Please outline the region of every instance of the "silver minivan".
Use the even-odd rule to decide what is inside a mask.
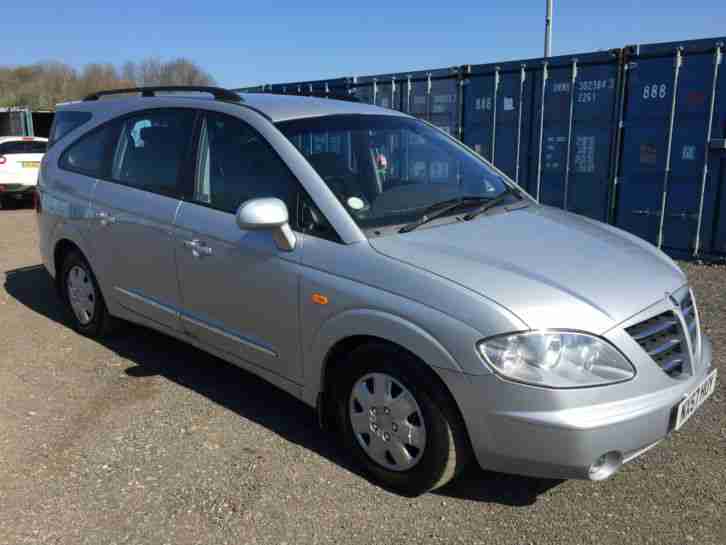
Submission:
[[[38,220],[42,258],[78,332],[94,337],[106,333],[117,319],[135,322],[183,340],[257,374],[315,408],[323,425],[336,431],[373,481],[411,496],[442,486],[473,460],[485,469],[545,477],[602,480],[679,428],[713,392],[717,383],[710,340],[702,334],[694,296],[680,267],[650,244],[608,225],[538,204],[500,171],[441,130],[402,113],[358,103],[318,98],[235,93],[219,88],[148,88],[100,93],[58,107],[39,179]]]

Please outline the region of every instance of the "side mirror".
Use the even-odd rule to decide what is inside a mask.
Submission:
[[[276,244],[282,251],[292,251],[296,245],[296,238],[289,225],[289,214],[286,204],[278,198],[259,198],[249,200],[241,204],[237,210],[236,219],[238,227],[242,230],[271,230]]]

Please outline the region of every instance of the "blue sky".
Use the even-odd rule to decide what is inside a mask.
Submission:
[[[253,0],[184,3],[170,0],[127,0],[115,3],[84,0],[71,2],[36,0],[32,2],[6,2],[3,6],[2,63],[13,65],[53,59],[77,66],[90,62],[110,62],[117,64],[154,55],[166,59],[181,56],[188,57],[207,69],[222,85],[232,87],[253,84],[372,74],[490,62],[542,56],[545,0],[479,0],[475,2],[443,2],[391,0],[384,2]],[[679,1],[555,0],[554,55],[605,49],[624,45],[726,35],[726,3],[722,0]]]

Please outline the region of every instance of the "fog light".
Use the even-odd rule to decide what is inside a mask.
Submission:
[[[606,479],[616,472],[621,466],[623,462],[622,454],[617,451],[611,451],[602,455],[589,467],[588,474],[588,478],[594,481],[598,481]]]

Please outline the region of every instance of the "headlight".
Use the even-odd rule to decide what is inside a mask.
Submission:
[[[605,385],[628,380],[635,376],[635,369],[614,347],[602,339],[582,333],[553,331],[537,331],[499,336],[478,343],[477,348],[484,359],[500,374],[513,380],[540,386],[556,388],[570,388]]]

